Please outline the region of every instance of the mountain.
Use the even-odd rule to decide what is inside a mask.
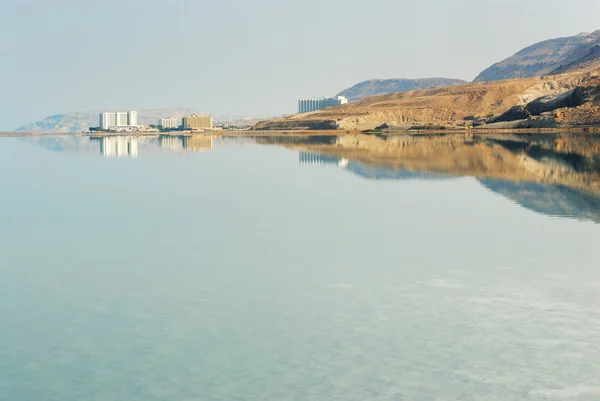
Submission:
[[[551,72],[551,74],[561,74],[571,72],[576,72],[594,67],[600,68],[600,38],[583,49],[581,49],[581,53],[574,54],[575,61],[572,61],[562,66]]]
[[[524,77],[531,77],[549,75],[565,66],[574,64],[586,57],[593,51],[594,46],[600,44],[600,30],[590,33],[583,33],[576,36],[552,39],[534,44],[520,51],[514,55],[490,67],[482,72],[475,78],[475,82],[500,80]]]
[[[433,89],[404,92],[373,96],[345,105],[325,109],[309,113],[294,115],[259,123],[253,128],[261,130],[369,130],[377,128],[393,130],[463,128],[483,125],[487,128],[554,128],[592,126],[600,126],[600,68],[593,67],[550,77],[539,77],[498,81],[482,82]]]
[[[368,80],[357,84],[350,88],[346,89],[338,94],[338,96],[345,96],[351,102],[359,100],[371,96],[390,93],[415,90],[430,89],[465,84],[468,82],[459,79],[441,78],[427,78],[425,79],[378,79]]]
[[[86,112],[79,112],[56,115],[44,118],[43,120],[18,128],[16,132],[32,132],[55,133],[70,133],[75,132],[88,131],[89,127],[95,127],[99,125],[99,115],[100,111],[88,111]],[[157,124],[158,119],[171,117],[180,118],[198,111],[194,109],[183,108],[179,109],[164,109],[142,110],[138,111],[138,123],[141,125]]]

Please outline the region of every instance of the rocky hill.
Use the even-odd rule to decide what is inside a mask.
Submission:
[[[482,72],[475,78],[475,82],[491,81],[525,77],[541,76],[555,73],[566,66],[572,66],[587,57],[600,42],[600,30],[592,33],[585,33],[570,37],[552,39],[537,43],[526,48],[506,59],[493,65]]]
[[[99,115],[100,111],[88,111],[81,112],[61,114],[48,117],[40,121],[18,128],[16,132],[33,132],[56,133],[70,133],[75,132],[88,131],[89,127],[96,127],[99,123]],[[138,123],[141,125],[157,124],[158,119],[172,117],[179,118],[199,111],[192,109],[182,108],[184,109],[164,109],[142,110],[138,111]]]
[[[363,99],[367,97],[389,93],[428,89],[465,84],[468,82],[459,79],[441,78],[411,79],[404,79],[375,79],[362,82],[357,84],[350,88],[346,89],[338,94],[338,96],[345,96],[351,102]]]
[[[350,104],[259,123],[254,129],[290,130],[295,129],[323,129],[364,130],[377,128],[388,129],[463,128],[483,125],[487,128],[551,128],[600,125],[600,69],[593,67],[551,77],[541,77],[476,83],[449,87],[374,96]]]
[[[594,68],[600,68],[600,39],[585,48],[585,53],[578,54],[577,56],[583,55],[579,58],[576,58],[576,60],[562,66],[551,72],[551,75],[561,74],[566,73],[573,72],[577,72]]]

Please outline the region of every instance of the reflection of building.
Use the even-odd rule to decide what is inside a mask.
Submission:
[[[183,137],[179,136],[164,135],[159,137],[159,143],[160,147],[164,149],[179,150],[183,149]]]
[[[335,165],[339,167],[344,167],[348,165],[348,160],[344,158],[340,158],[327,156],[315,153],[301,151],[299,154],[299,163],[302,165]]]
[[[164,135],[159,137],[158,141],[160,148],[174,150],[180,150],[199,151],[212,149],[213,141],[213,137],[209,136],[198,135],[180,136]]]
[[[209,136],[183,136],[183,148],[187,150],[195,151],[199,151],[212,149],[213,138]]]
[[[334,98],[301,99],[299,101],[298,111],[300,114],[323,109],[348,103],[347,99],[343,96],[338,96]]]
[[[106,157],[130,157],[135,158],[138,154],[138,137],[122,136],[112,136],[110,137],[104,137],[100,138],[100,152]]]
[[[213,122],[212,117],[208,116],[204,116],[192,115],[193,116],[183,117],[183,128],[187,130],[193,130],[208,129],[213,128]]]
[[[105,130],[117,129],[134,128],[138,126],[137,117],[137,111],[131,111],[127,112],[104,112],[100,114],[99,119],[99,123],[100,129]]]
[[[164,119],[160,119],[158,123],[158,125],[163,127],[164,128],[178,128],[181,124],[181,120],[176,118],[168,118]]]

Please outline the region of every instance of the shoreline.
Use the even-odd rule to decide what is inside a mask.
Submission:
[[[225,137],[275,137],[296,136],[303,137],[326,136],[340,136],[361,134],[374,135],[425,135],[438,136],[460,134],[468,135],[497,134],[505,135],[520,134],[600,134],[600,127],[568,127],[566,128],[526,128],[516,129],[502,128],[440,129],[396,130],[369,130],[365,131],[357,130],[259,130],[204,132],[193,133],[176,131],[159,133],[155,132],[111,133],[64,133],[42,132],[0,132],[0,138],[21,137],[66,136],[73,136],[97,138],[120,136],[154,137],[161,136],[202,136]]]

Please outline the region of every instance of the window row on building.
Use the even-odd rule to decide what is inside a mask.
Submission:
[[[138,126],[137,111],[129,111],[127,112],[106,112],[100,113],[99,120],[99,125],[100,129],[105,130],[113,129],[126,128],[130,127],[133,128]]]
[[[298,105],[298,111],[300,114],[315,111],[348,103],[347,99],[343,96],[338,96],[333,98],[322,98],[304,99],[300,99]]]

